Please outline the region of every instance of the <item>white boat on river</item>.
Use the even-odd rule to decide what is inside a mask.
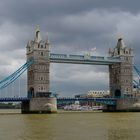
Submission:
[[[77,101],[76,100],[75,104],[69,105],[64,106],[64,110],[70,111],[68,110],[77,111],[88,111],[101,110],[103,109],[103,106],[91,106],[93,107],[89,106],[83,106],[79,105],[79,102]]]

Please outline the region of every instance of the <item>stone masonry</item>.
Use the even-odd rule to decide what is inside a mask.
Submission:
[[[27,74],[28,79],[27,84],[28,92],[28,96],[30,99],[30,101],[28,102],[23,102],[22,105],[22,113],[40,113],[55,112],[57,111],[57,107],[56,98],[52,98],[51,95],[50,90],[49,67],[50,69],[49,52],[50,54],[49,45],[50,47],[49,42],[47,37],[45,41],[43,41],[41,37],[39,28],[37,28],[35,32],[35,36],[34,40],[29,41],[27,45],[27,61],[31,60],[35,61],[34,62],[30,68],[28,69]]]
[[[117,45],[114,49],[114,50],[109,49],[109,55],[113,58],[117,57],[121,59],[122,62],[118,64],[119,63],[114,64],[109,66],[110,86],[111,97],[132,97],[133,85],[132,87],[133,77],[132,73],[133,59],[133,50],[124,45],[122,38],[119,38],[118,41]]]

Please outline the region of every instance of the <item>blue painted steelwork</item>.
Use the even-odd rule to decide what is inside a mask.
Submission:
[[[33,60],[29,60],[31,61],[28,61],[15,72],[6,78],[1,81],[0,82],[0,89],[2,89],[6,87],[13,82],[25,71],[32,65],[34,61]]]
[[[29,101],[30,99],[26,97],[14,97],[12,98],[0,98],[0,102],[16,102]]]
[[[66,102],[64,103],[68,102],[83,101],[93,101],[93,102],[105,104],[110,105],[116,105],[116,100],[118,99],[114,98],[57,98],[57,103],[60,104]],[[0,98],[0,102],[15,102],[28,101],[31,99],[27,97],[14,97],[12,98]]]
[[[92,101],[98,103],[110,105],[116,105],[116,103],[117,99],[115,98],[57,98],[57,103],[60,104],[68,102],[83,101]],[[17,102],[28,101],[31,99],[27,97],[14,97],[12,98],[0,98],[0,102]]]
[[[133,84],[137,86],[140,86],[140,84],[135,80],[133,80]]]
[[[133,67],[136,72],[139,76],[140,78],[140,71],[136,66],[135,64]]]
[[[62,54],[58,54],[50,53],[50,62],[55,63],[66,63],[77,64],[81,64],[96,65],[110,65],[116,63],[120,63],[121,61],[122,60],[118,57],[109,57],[95,56],[91,56],[87,54],[88,55],[74,55]]]
[[[139,88],[140,90],[140,83],[135,80],[133,80],[133,86],[134,84],[135,88]],[[135,64],[133,67],[137,74],[138,74],[138,75],[140,79],[140,71],[136,66]]]
[[[57,98],[57,103],[59,104],[69,102],[82,101],[92,101],[98,103],[109,105],[116,105],[117,99],[115,98]]]

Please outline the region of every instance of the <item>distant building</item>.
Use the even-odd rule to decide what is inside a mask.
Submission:
[[[75,98],[98,98],[109,97],[110,93],[109,91],[101,90],[91,90],[89,91],[85,94],[83,94],[75,95]]]

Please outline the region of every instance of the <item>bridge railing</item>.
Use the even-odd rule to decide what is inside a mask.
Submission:
[[[103,104],[112,105],[116,105],[117,99],[115,98],[68,98],[62,97],[64,98],[57,98],[57,100],[58,104],[65,103],[63,102],[68,103],[66,102],[74,103],[76,101],[86,101],[87,103],[87,101],[99,103]]]
[[[118,57],[110,57],[96,56],[91,56],[87,54],[83,55],[79,55],[65,54],[60,54],[50,53],[50,59],[62,59],[77,60],[89,60],[100,61],[98,60],[103,61],[109,61],[113,62],[111,61],[117,62],[121,62],[120,58]]]

